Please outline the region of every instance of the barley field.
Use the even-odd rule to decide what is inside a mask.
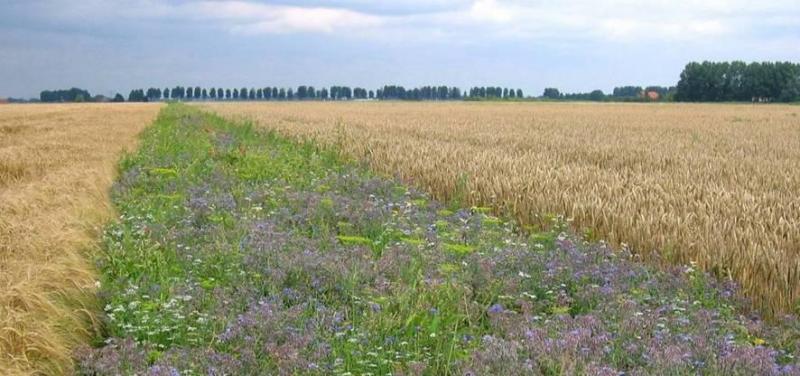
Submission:
[[[95,271],[88,253],[95,249],[98,229],[114,214],[107,195],[115,176],[116,162],[123,150],[132,150],[136,144],[136,135],[154,119],[160,105],[137,105],[70,104],[66,105],[0,105],[0,368],[3,374],[65,374],[72,370],[72,348],[94,336],[100,326],[97,316]]]
[[[488,206],[529,226],[543,226],[555,215],[563,215],[590,238],[628,245],[636,254],[655,262],[688,264],[692,262],[719,276],[736,280],[753,303],[769,314],[797,309],[800,287],[800,174],[797,169],[800,156],[800,107],[775,105],[681,104],[647,105],[638,104],[420,103],[311,103],[227,104],[205,104],[206,108],[231,118],[245,118],[288,135],[307,138],[340,148],[350,157],[367,161],[373,170],[398,177],[432,193],[438,199],[463,200],[464,204]]]

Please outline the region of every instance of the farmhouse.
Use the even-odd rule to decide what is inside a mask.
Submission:
[[[645,92],[645,96],[648,100],[655,101],[656,101],[660,99],[660,94],[656,91],[652,90]]]

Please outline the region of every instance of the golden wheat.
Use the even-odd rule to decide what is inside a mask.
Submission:
[[[87,340],[97,327],[94,293],[96,278],[88,251],[92,249],[99,227],[113,213],[108,201],[108,190],[113,180],[116,162],[121,152],[134,146],[137,134],[154,119],[160,106],[140,104],[110,105],[95,104],[65,105],[0,105],[0,374],[68,374],[72,367],[71,351],[76,344]]]
[[[562,214],[573,218],[578,230],[587,228],[608,241],[628,244],[637,252],[652,259],[683,263],[695,261],[708,270],[734,277],[756,304],[768,312],[792,310],[800,297],[800,128],[800,106],[649,104],[413,103],[264,103],[260,104],[212,104],[207,107],[226,116],[251,118],[263,125],[294,136],[311,137],[326,144],[339,146],[352,157],[366,160],[376,170],[401,177],[444,199],[452,198],[461,177],[465,177],[469,204],[490,205],[526,224],[540,224],[544,214]]]

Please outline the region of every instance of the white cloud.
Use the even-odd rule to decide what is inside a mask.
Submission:
[[[261,4],[243,1],[233,1],[219,2],[206,1],[198,3],[186,4],[183,8],[175,11],[186,13],[194,17],[223,21],[228,30],[234,33],[241,34],[314,32],[330,33],[339,30],[347,30],[360,29],[380,26],[383,22],[382,18],[377,16],[342,8],[316,7],[305,7]]]
[[[469,11],[471,17],[477,21],[488,21],[498,23],[507,23],[514,20],[514,16],[511,9],[495,0],[476,0],[472,5]]]
[[[202,21],[235,34],[304,33],[337,33],[375,38],[383,36],[420,38],[424,36],[465,40],[504,38],[551,41],[570,40],[635,42],[640,41],[706,40],[725,37],[757,39],[758,33],[768,33],[772,27],[800,31],[800,2],[793,0],[756,1],[744,0],[652,0],[645,2],[634,0],[564,0],[556,2],[541,0],[412,0],[402,3],[386,0],[364,0],[304,1],[305,6],[268,4],[253,0],[172,2],[164,0],[122,0],[111,2],[96,0],[69,1],[63,0],[50,0],[37,5],[44,14],[55,19],[99,22],[116,19],[141,20],[175,19],[190,22]]]

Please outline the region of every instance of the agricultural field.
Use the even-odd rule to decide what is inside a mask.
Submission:
[[[88,253],[98,248],[95,240],[105,222],[114,216],[107,192],[113,183],[116,162],[123,150],[134,150],[137,140],[136,135],[153,121],[160,105],[65,105],[5,105],[0,107],[0,372],[4,375],[25,374],[62,374],[71,371],[73,348],[97,335],[100,324],[98,304],[95,295],[97,274]]]
[[[774,278],[765,267],[779,261],[756,247],[781,246],[782,263],[793,262],[797,202],[788,196],[799,182],[789,168],[797,152],[795,106],[522,104],[518,103],[304,103],[267,104],[69,105],[8,106],[0,108],[0,278],[1,282],[0,374],[179,375],[299,374],[304,375],[617,375],[621,374],[800,375],[800,323],[790,306],[773,302],[794,292],[787,281],[782,295],[757,290]],[[680,227],[700,218],[704,231]],[[744,296],[755,298],[769,317],[760,314]],[[751,279],[736,272],[752,262]],[[728,229],[746,243],[728,242]],[[697,237],[684,247],[683,230]],[[727,242],[714,249],[711,241]]]
[[[800,154],[800,107],[788,105],[698,104],[477,103],[318,103],[210,104],[203,106],[231,119],[251,119],[262,127],[280,131],[284,135],[311,139],[337,149],[349,157],[366,162],[371,169],[399,179],[428,192],[441,201],[494,208],[496,214],[515,219],[532,230],[545,229],[554,217],[563,216],[589,240],[604,239],[615,245],[625,245],[638,256],[657,264],[684,265],[692,263],[722,279],[733,278],[755,305],[770,316],[797,310],[800,302],[800,179],[797,169]]]
[[[798,375],[798,321],[793,317],[767,324],[748,311],[731,281],[717,280],[692,265],[659,268],[643,263],[627,251],[587,240],[571,231],[568,223],[553,217],[545,228],[527,231],[490,213],[490,208],[466,205],[458,199],[443,202],[398,180],[376,174],[337,149],[297,140],[247,123],[231,121],[188,105],[172,104],[164,108],[153,125],[144,132],[137,152],[123,157],[111,197],[120,217],[107,225],[97,257],[103,308],[104,335],[75,353],[79,375],[146,374],[334,374],[338,375],[559,374],[617,375],[621,374]]]

